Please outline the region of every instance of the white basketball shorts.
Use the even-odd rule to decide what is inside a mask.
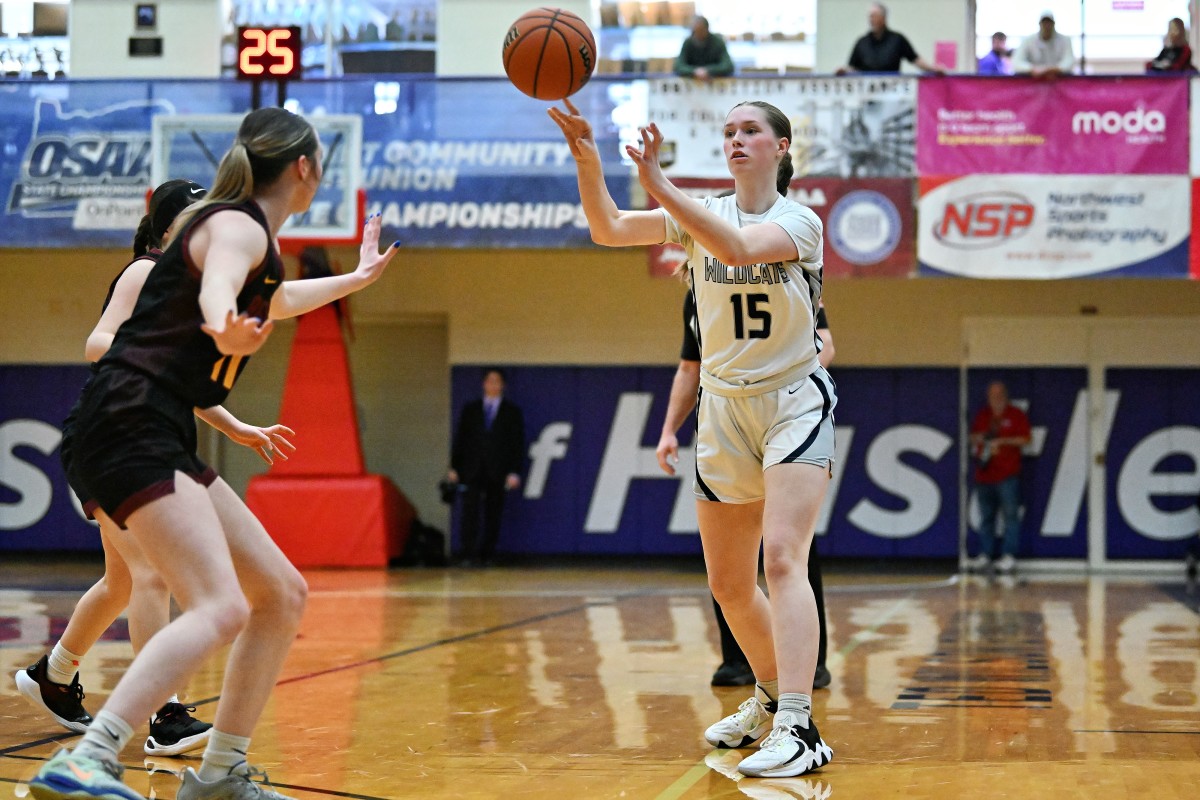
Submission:
[[[796,382],[762,394],[729,397],[701,389],[697,411],[695,495],[700,499],[732,503],[748,503],[765,497],[764,470],[779,463],[806,463],[832,470],[835,456],[833,410],[837,401],[835,383],[823,367]]]

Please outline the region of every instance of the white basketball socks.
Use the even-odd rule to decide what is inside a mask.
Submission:
[[[69,685],[78,671],[83,656],[72,653],[64,648],[59,641],[54,647],[48,657],[47,670],[47,677],[52,681],[59,684]]]

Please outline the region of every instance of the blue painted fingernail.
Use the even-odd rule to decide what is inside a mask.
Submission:
[[[401,242],[399,241],[395,241],[392,246],[395,248],[399,248],[401,244]]]

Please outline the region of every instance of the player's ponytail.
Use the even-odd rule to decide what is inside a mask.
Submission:
[[[738,104],[734,108],[741,106],[752,106],[762,110],[775,136],[788,141],[788,148],[778,166],[777,173],[777,190],[781,195],[786,196],[794,170],[790,152],[790,147],[792,140],[792,128],[791,123],[787,116],[776,107],[763,101],[746,101]]]
[[[178,220],[181,228],[203,207],[218,203],[241,203],[253,197],[255,193],[271,186],[300,155],[315,160],[320,142],[313,127],[300,116],[279,108],[264,108],[249,113],[243,120],[234,143],[219,164],[213,186],[205,200],[181,214]]]
[[[135,259],[144,256],[148,251],[152,245],[151,216],[148,212],[143,217],[138,226],[133,242],[133,255]]]
[[[791,157],[790,152],[785,153],[778,166],[777,173],[777,190],[781,195],[786,197],[789,189],[791,179],[794,173],[794,167]]]

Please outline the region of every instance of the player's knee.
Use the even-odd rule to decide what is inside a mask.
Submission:
[[[139,568],[131,569],[131,575],[133,590],[144,596],[159,598],[169,598],[169,588],[159,572],[148,565],[144,565]]]
[[[735,610],[751,603],[758,586],[732,580],[726,576],[716,575],[709,575],[709,587],[714,598],[724,611]]]
[[[282,615],[297,625],[302,616],[307,602],[308,590],[307,582],[298,571],[294,570],[281,581],[278,600],[278,607]]]
[[[775,585],[801,576],[807,581],[807,566],[793,547],[785,545],[776,545],[772,546],[764,546],[764,572],[769,585]]]
[[[214,629],[216,638],[219,644],[225,644],[233,641],[247,624],[250,614],[250,607],[244,598],[239,595],[223,598],[211,606],[208,612],[208,616]]]

